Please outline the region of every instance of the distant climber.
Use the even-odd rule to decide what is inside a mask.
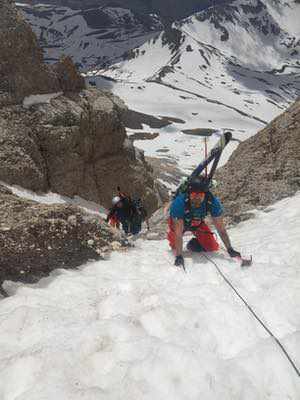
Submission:
[[[240,253],[233,249],[222,218],[223,208],[218,198],[213,195],[210,191],[210,180],[202,176],[198,176],[191,180],[185,193],[178,193],[172,202],[170,208],[168,239],[169,243],[175,254],[175,266],[184,266],[184,260],[182,255],[183,247],[183,236],[184,232],[191,231],[195,237],[190,240],[187,245],[188,250],[196,252],[200,252],[207,251],[211,252],[219,250],[219,245],[210,229],[204,219],[209,213],[212,217],[212,221],[218,232],[227,250],[228,254],[232,257],[241,257]]]
[[[139,233],[142,229],[142,224],[145,220],[148,231],[149,229],[149,223],[146,210],[143,205],[140,199],[133,199],[129,196],[125,194],[119,192],[119,194],[112,199],[112,207],[109,211],[106,220],[108,222],[119,229],[121,226],[125,233],[135,235]]]

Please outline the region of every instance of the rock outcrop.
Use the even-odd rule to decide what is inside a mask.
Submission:
[[[233,221],[237,222],[246,217],[241,214],[255,208],[267,206],[285,197],[292,196],[300,189],[300,100],[298,100],[285,112],[276,118],[265,128],[257,134],[240,144],[224,167],[219,169],[216,178],[220,183],[217,192],[225,206],[227,215],[229,215]]]
[[[125,248],[129,245],[120,235],[110,228],[100,218],[96,219],[82,212],[79,208],[68,205],[44,205],[18,198],[0,184],[0,284],[5,280],[28,282],[34,282],[47,275],[54,269],[76,267],[91,259],[95,260],[103,258],[108,251],[114,248]]]
[[[159,199],[152,175],[152,170],[145,161],[142,153],[136,150],[126,136],[125,129],[121,121],[121,116],[126,107],[115,96],[95,90],[86,90],[69,98],[62,95],[53,98],[41,104],[33,104],[38,101],[34,98],[27,100],[27,108],[20,106],[8,107],[0,109],[0,180],[12,184],[18,185],[34,191],[41,191],[45,192],[49,190],[71,197],[78,195],[106,206],[110,205],[111,198],[118,185],[124,190],[143,198],[146,205],[150,212],[157,208],[159,204]]]
[[[22,101],[25,96],[36,93],[45,93],[54,92],[59,90],[59,84],[54,72],[48,66],[43,63],[43,54],[37,43],[36,37],[27,23],[24,22],[17,10],[12,0],[1,0],[0,3],[0,105],[12,103],[13,104]]]

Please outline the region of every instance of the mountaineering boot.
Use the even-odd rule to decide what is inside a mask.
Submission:
[[[182,255],[179,255],[175,257],[175,260],[174,265],[177,266],[182,266],[184,269],[184,260]]]
[[[192,238],[187,244],[187,248],[189,251],[196,252],[204,252],[205,250],[202,246],[198,241],[196,238]]]
[[[227,251],[231,258],[232,257],[241,257],[241,256],[240,252],[239,252],[235,250],[231,247],[230,246],[227,250]]]

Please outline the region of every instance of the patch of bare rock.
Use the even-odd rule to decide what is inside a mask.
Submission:
[[[141,131],[142,132],[135,132],[134,134],[130,135],[130,140],[134,141],[137,140],[153,140],[159,136],[159,133],[155,132],[153,133],[149,132],[145,132]]]
[[[143,124],[147,125],[151,128],[155,129],[159,129],[165,127],[174,123],[184,123],[186,122],[178,118],[163,116],[157,117],[147,114],[139,112],[132,110],[126,110],[122,117],[122,120],[125,126],[131,129],[143,129]]]

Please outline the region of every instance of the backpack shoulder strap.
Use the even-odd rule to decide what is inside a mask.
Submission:
[[[211,213],[212,208],[212,204],[214,196],[209,190],[206,194],[205,199],[206,215],[208,211],[209,212]]]

